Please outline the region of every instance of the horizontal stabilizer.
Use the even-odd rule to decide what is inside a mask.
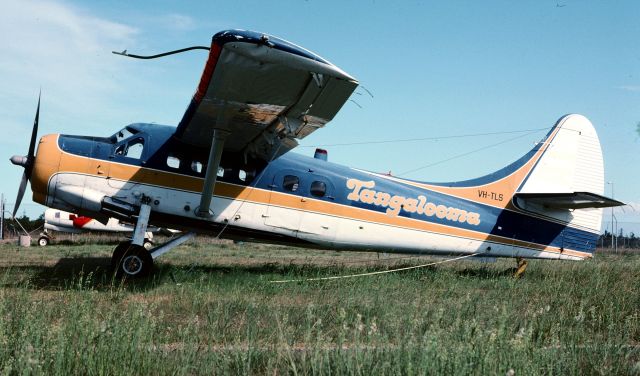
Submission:
[[[558,209],[571,209],[600,208],[626,205],[619,201],[593,193],[587,192],[573,192],[571,193],[516,193],[515,200],[519,207],[521,203],[540,205],[547,208]]]

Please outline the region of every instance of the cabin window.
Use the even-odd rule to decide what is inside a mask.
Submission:
[[[123,155],[129,158],[138,159],[141,159],[144,144],[144,140],[142,138],[138,138],[134,140],[130,142],[129,142],[126,150]]]
[[[326,193],[326,183],[325,183],[321,181],[313,181],[310,188],[310,192],[313,196],[320,197],[324,197]]]
[[[256,175],[256,171],[255,169],[252,169],[248,170],[242,170],[240,171],[244,171],[245,177],[244,182],[248,184],[252,182],[255,179]]]
[[[217,173],[217,177],[223,178],[225,175],[225,170],[224,168],[219,166],[218,169]]]
[[[246,182],[247,176],[247,175],[246,171],[242,170],[239,170],[238,175],[239,179],[243,182]]]
[[[171,155],[170,154],[167,158],[167,166],[175,169],[179,169],[180,165],[180,159],[175,156]]]
[[[299,179],[297,176],[291,175],[285,175],[283,179],[283,186],[284,190],[292,192],[296,192],[298,190],[299,184]]]
[[[192,171],[196,172],[197,173],[202,173],[203,164],[201,162],[197,161],[192,161],[191,166]]]

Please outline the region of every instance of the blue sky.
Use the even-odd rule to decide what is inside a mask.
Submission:
[[[1,1],[0,21],[0,128],[1,172],[0,190],[13,204],[22,171],[7,161],[12,154],[26,154],[39,88],[43,88],[40,133],[109,135],[126,124],[138,121],[177,124],[198,83],[206,55],[201,51],[147,62],[112,55],[110,51],[128,49],[130,53],[151,54],[193,45],[208,45],[214,32],[230,28],[243,28],[276,35],[314,51],[358,79],[374,96],[361,89],[331,123],[304,140],[296,152],[312,155],[314,145],[442,136],[441,140],[327,147],[331,161],[370,170],[400,173],[416,169],[405,177],[429,181],[463,180],[494,171],[526,153],[546,132],[541,131],[446,139],[453,135],[518,131],[550,127],[565,113],[580,113],[588,117],[598,130],[604,152],[606,181],[612,181],[616,198],[632,204],[615,212],[621,227],[640,233],[640,133],[640,2],[632,1],[386,1],[241,1],[231,2],[201,1]],[[22,206],[29,216],[38,216],[44,208],[32,203],[28,192]],[[463,157],[447,160],[476,149],[484,149]],[[606,186],[606,194],[611,195],[611,185]]]

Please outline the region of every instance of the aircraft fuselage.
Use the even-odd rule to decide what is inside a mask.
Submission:
[[[151,124],[134,124],[108,138],[59,135],[45,135],[40,142],[32,180],[34,200],[47,206],[97,217],[105,216],[131,220],[142,196],[149,197],[152,207],[151,224],[214,234],[227,238],[274,242],[321,248],[425,254],[465,254],[484,252],[493,257],[513,257],[579,259],[590,257],[597,235],[554,219],[521,210],[511,200],[513,193],[524,180],[544,151],[544,146],[535,148],[521,159],[489,176],[464,182],[438,184],[417,182],[355,169],[289,152],[267,164],[256,161],[247,161],[240,155],[230,153],[223,155],[211,207],[213,217],[204,219],[195,215],[202,189],[208,150],[185,146],[172,138],[174,127]]]

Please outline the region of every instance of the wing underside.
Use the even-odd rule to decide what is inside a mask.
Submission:
[[[205,148],[211,145],[215,130],[226,134],[224,145],[224,152],[242,152],[250,156],[268,161],[288,151],[297,145],[297,139],[303,138],[324,125],[333,118],[358,85],[356,80],[335,66],[313,53],[280,39],[253,32],[233,30],[218,33],[213,38],[210,53],[198,88],[176,131],[176,137],[188,144]]]

